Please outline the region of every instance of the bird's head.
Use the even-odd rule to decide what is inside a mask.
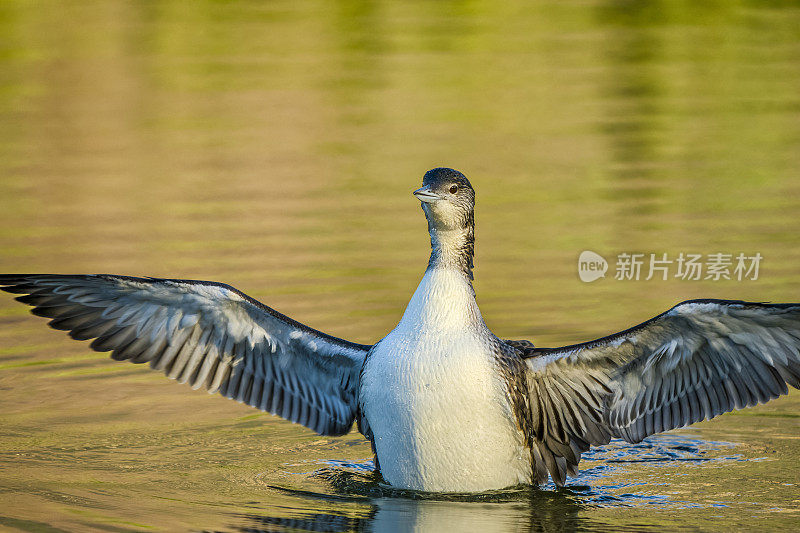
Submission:
[[[474,218],[475,192],[467,178],[461,172],[448,168],[434,168],[426,173],[423,178],[423,186],[412,193],[420,200],[431,230],[445,231],[452,230],[464,230],[472,227]]]

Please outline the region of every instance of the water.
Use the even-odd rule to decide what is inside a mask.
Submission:
[[[397,322],[428,258],[425,222],[411,194],[426,169],[443,164],[465,171],[478,191],[476,288],[484,317],[501,338],[529,338],[542,347],[586,340],[638,323],[685,298],[706,297],[798,302],[800,251],[800,12],[794,2],[587,2],[576,3],[412,2],[59,2],[8,1],[0,4],[0,271],[104,272],[221,280],[318,329],[364,344],[380,339]],[[794,530],[800,522],[800,394],[631,445],[616,441],[589,454],[566,489],[517,489],[468,498],[424,498],[383,488],[369,475],[370,446],[357,436],[326,438],[235,403],[184,388],[140,367],[115,363],[54,331],[6,296],[0,302],[0,529],[31,531],[276,530],[610,530]],[[620,253],[763,255],[757,280],[614,280],[615,260]],[[584,284],[577,277],[576,259],[582,250],[596,251],[610,262],[606,279]]]

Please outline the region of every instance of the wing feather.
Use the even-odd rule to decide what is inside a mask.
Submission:
[[[557,348],[537,348],[523,340],[509,343],[525,360],[525,372],[530,396],[534,466],[534,477],[540,481],[544,467],[556,483],[562,484],[566,473],[574,469],[580,456],[589,446],[607,443],[614,436],[636,443],[650,435],[715,417],[729,411],[766,402],[788,392],[787,384],[800,389],[800,304],[769,304],[722,300],[693,300],[682,303],[646,322],[622,332],[585,343]]]
[[[340,435],[350,430],[357,410],[357,391],[360,368],[370,346],[355,344],[325,334],[298,323],[227,285],[212,282],[105,275],[0,275],[0,289],[19,295],[16,300],[32,306],[34,314],[49,318],[51,327],[67,331],[76,340],[92,340],[90,347],[101,352],[110,351],[113,359],[142,363],[196,389],[201,388],[279,415],[326,435]]]

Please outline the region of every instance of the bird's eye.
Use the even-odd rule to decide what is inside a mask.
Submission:
[[[458,185],[454,184],[450,186],[449,191],[451,194],[455,194],[458,190]]]

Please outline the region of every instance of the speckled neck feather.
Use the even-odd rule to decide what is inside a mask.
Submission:
[[[463,227],[454,229],[443,229],[435,227],[431,216],[426,212],[431,240],[431,253],[428,268],[447,267],[454,267],[461,271],[469,280],[473,280],[474,234],[474,216],[472,210],[466,215]]]

